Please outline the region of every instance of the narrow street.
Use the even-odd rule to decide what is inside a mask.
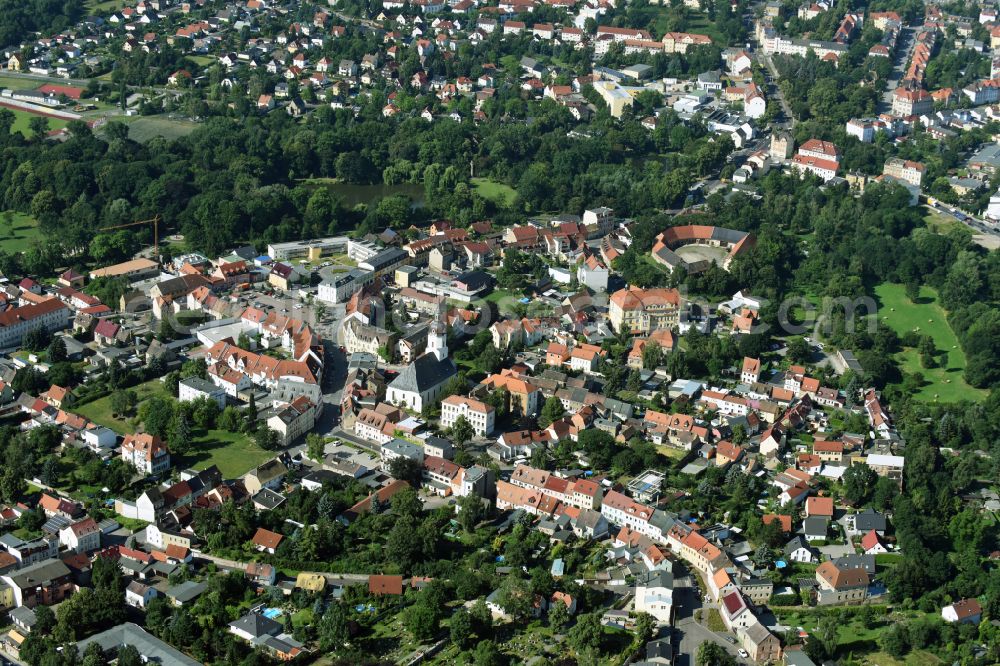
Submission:
[[[915,36],[916,28],[904,26],[901,30],[895,53],[892,72],[886,82],[886,87],[882,97],[879,112],[890,112],[892,107],[892,94],[904,76],[916,42]]]
[[[305,573],[322,575],[326,579],[328,583],[335,584],[341,583],[352,584],[367,584],[370,574],[340,574],[321,572],[299,572]],[[245,571],[249,562],[244,562],[226,559],[195,551],[193,551],[193,555],[197,559],[205,560],[211,562],[224,569]]]

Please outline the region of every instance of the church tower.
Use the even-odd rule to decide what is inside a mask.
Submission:
[[[445,325],[439,321],[434,321],[431,325],[428,335],[427,346],[427,351],[434,354],[439,361],[442,361],[448,357],[447,334]]]

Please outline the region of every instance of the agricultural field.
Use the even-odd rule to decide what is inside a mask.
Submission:
[[[0,214],[0,250],[13,253],[23,252],[30,248],[35,242],[41,239],[42,235],[38,225],[38,221],[29,215],[13,211],[8,211]]]
[[[902,284],[883,284],[875,288],[876,296],[880,304],[879,318],[899,334],[914,331],[931,336],[937,349],[944,353],[939,367],[927,369],[921,365],[919,352],[914,348],[906,348],[896,356],[902,370],[908,373],[922,373],[926,382],[916,397],[930,401],[953,402],[961,400],[980,400],[987,395],[985,391],[969,386],[962,377],[967,362],[957,338],[947,322],[945,310],[939,305],[937,291],[928,287],[921,287],[920,296],[917,303],[912,303],[906,295]]]

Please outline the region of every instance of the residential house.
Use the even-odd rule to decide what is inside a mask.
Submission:
[[[60,530],[59,534],[60,542],[70,550],[80,553],[88,553],[100,548],[101,538],[101,531],[93,517],[87,517]]]
[[[38,605],[53,605],[62,601],[76,590],[71,571],[60,559],[47,559],[1,576],[0,579],[13,590],[15,605],[33,608]]]
[[[942,608],[941,615],[945,622],[960,623],[969,623],[975,625],[980,623],[982,616],[982,608],[978,600],[971,598],[962,599]]]
[[[247,491],[252,496],[264,488],[275,490],[279,489],[282,485],[285,476],[288,470],[286,466],[280,459],[276,458],[261,465],[247,472],[243,477],[243,481]]]
[[[145,474],[157,475],[168,471],[170,467],[170,455],[166,446],[158,436],[142,433],[125,435],[121,449],[121,456],[122,460],[132,465]]]
[[[842,568],[832,561],[828,561],[820,564],[816,571],[816,579],[819,586],[819,600],[821,604],[852,603],[861,603],[867,598],[869,581],[869,576],[866,570],[861,568]]]

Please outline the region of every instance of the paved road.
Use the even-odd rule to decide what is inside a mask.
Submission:
[[[321,572],[301,572],[304,573],[315,573],[324,576],[329,583],[338,583],[359,584],[368,582],[370,574],[341,574]],[[193,553],[196,558],[209,561],[224,569],[242,570],[245,571],[249,563],[221,558],[196,551]]]
[[[915,37],[916,29],[912,27],[901,28],[891,75],[886,81],[886,88],[883,94],[879,110],[881,112],[887,112],[891,110],[892,104],[892,94],[899,84],[906,72],[916,41]]]
[[[769,92],[775,96],[781,105],[782,111],[787,123],[788,129],[794,128],[795,122],[795,118],[787,101],[784,97],[780,87],[778,83],[780,79],[779,75],[770,56],[765,54],[760,50],[757,51],[759,57],[765,64],[771,77],[773,84],[769,86]]]

